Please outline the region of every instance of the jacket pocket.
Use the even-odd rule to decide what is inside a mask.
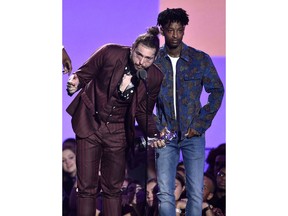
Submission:
[[[184,80],[187,81],[199,80],[202,79],[202,73],[188,72],[190,73],[186,73],[184,76]]]

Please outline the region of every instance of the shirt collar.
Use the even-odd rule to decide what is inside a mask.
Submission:
[[[186,61],[189,61],[190,57],[189,59],[188,50],[188,46],[184,43],[182,41],[182,47],[180,55],[180,58]],[[160,57],[162,57],[169,58],[167,52],[166,46],[164,45],[163,45],[160,50]]]

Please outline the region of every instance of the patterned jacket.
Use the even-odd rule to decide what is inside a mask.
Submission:
[[[167,54],[165,45],[160,48],[155,64],[161,69],[164,74],[164,78],[162,84],[157,103],[156,110],[158,125],[157,124],[159,130],[166,126],[173,131],[181,131],[182,137],[183,138],[188,129],[191,128],[202,134],[211,126],[212,121],[220,107],[224,94],[224,88],[214,65],[209,55],[199,50],[197,50],[182,43],[182,48],[179,60],[177,61],[176,70],[176,77],[177,83],[176,87],[177,109],[177,120],[175,119],[175,115],[173,97],[173,75],[172,64]],[[201,106],[200,97],[203,89],[203,85],[205,90],[209,94],[207,104]]]

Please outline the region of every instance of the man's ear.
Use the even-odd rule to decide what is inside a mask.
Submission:
[[[213,198],[214,194],[210,192],[207,197],[207,200],[209,200]]]

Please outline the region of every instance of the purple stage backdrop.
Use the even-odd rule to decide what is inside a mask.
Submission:
[[[73,0],[63,0],[63,44],[72,60],[73,72],[82,65],[93,52],[105,43],[117,43],[130,46],[138,35],[145,32],[148,26],[156,25],[156,19],[159,12],[159,2],[154,0],[124,0],[120,1],[112,0],[101,1],[83,0],[79,1]],[[226,102],[224,97],[222,105],[211,126],[206,133],[206,148],[212,148],[222,143],[226,142],[225,136],[226,126]],[[63,127],[62,140],[75,136],[71,127],[71,117],[64,111],[75,96],[71,97],[67,96],[65,88],[68,75],[63,75],[63,108],[62,123]],[[226,60],[225,56],[211,56],[225,87]],[[201,99],[203,105],[207,100],[207,96],[205,93]],[[185,35],[184,42],[196,48],[201,49],[188,41],[185,41]]]

